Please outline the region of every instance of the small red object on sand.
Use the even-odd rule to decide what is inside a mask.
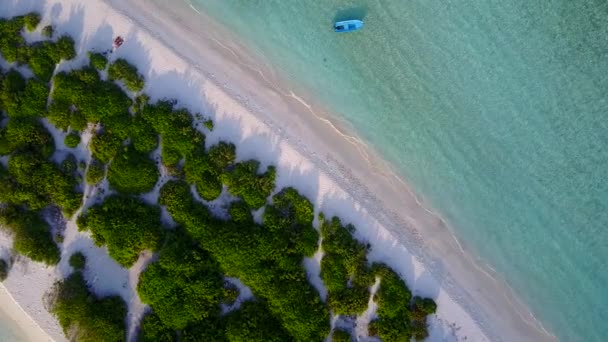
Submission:
[[[123,44],[124,40],[122,37],[118,36],[117,36],[114,41],[113,44],[115,48],[118,48],[119,47]]]

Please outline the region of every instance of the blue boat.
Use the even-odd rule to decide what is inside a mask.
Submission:
[[[334,27],[334,31],[339,33],[355,31],[361,29],[364,25],[363,21],[362,20],[358,20],[354,19],[356,20],[350,20],[335,22]]]

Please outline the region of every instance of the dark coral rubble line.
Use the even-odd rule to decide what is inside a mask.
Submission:
[[[61,234],[55,235],[43,212],[57,207],[66,219],[76,219],[79,230],[89,232],[96,245],[106,247],[110,256],[125,269],[134,266],[143,251],[153,251],[158,258],[141,273],[137,290],[139,298],[152,308],[140,324],[137,341],[322,341],[331,333],[335,341],[349,340],[354,332],[330,328],[330,316],[351,317],[365,313],[371,300],[379,306],[367,332],[386,341],[423,339],[428,335],[426,318],[437,309],[432,299],[413,297],[404,280],[387,265],[368,262],[369,246],[353,238],[354,227],[319,215],[320,229],[314,229],[314,205],[294,188],[275,189],[276,169],[272,166],[262,169],[256,160],[236,161],[236,145],[225,141],[206,147],[204,134],[214,129],[213,121],[206,118],[201,129],[194,126],[201,116],[179,107],[174,99],[151,102],[145,92],[144,78],[129,61],[94,52],[88,53],[89,65],[56,73],[57,64],[76,57],[73,40],[68,36],[54,37],[52,25],[41,29],[45,40],[27,45],[22,32],[37,30],[40,19],[36,12],[7,19],[0,19],[0,54],[8,62],[30,70],[34,77],[26,78],[17,69],[1,70],[0,79],[0,154],[8,161],[0,166],[0,225],[13,235],[15,252],[36,261],[55,266],[60,260]],[[55,315],[69,340],[121,341],[127,339],[127,305],[120,296],[98,297],[90,289],[82,272],[87,267],[84,255],[74,254],[68,260],[74,272],[51,288],[45,298],[49,311]],[[328,293],[324,299],[310,282],[302,260],[322,250],[320,277]],[[106,181],[112,193],[89,206],[83,190]],[[94,134],[87,147],[92,158],[79,161],[74,152],[83,145],[80,137],[85,131]],[[212,213],[207,205],[228,192],[224,216]],[[253,298],[244,299],[229,278],[237,279],[252,291]],[[64,142],[55,142],[46,124],[66,133]],[[150,193],[161,186],[158,203],[149,203],[140,195]],[[161,219],[161,208],[165,208],[177,226],[169,225]],[[11,264],[1,261],[3,276]],[[261,210],[261,220],[254,219],[253,212]],[[152,158],[160,154],[160,164]]]

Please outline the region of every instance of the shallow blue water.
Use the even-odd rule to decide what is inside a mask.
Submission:
[[[233,0],[194,0],[195,4],[239,35],[295,83],[312,92],[354,126],[360,136],[371,144],[451,222],[459,237],[499,271],[549,329],[564,341],[599,341],[608,334],[608,172],[608,4],[605,0],[487,1],[363,0],[359,1]],[[339,35],[332,32],[331,21],[348,17],[364,18],[367,27],[360,32]]]

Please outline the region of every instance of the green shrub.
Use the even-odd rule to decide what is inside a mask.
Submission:
[[[49,225],[35,212],[18,208],[14,206],[6,206],[0,209],[0,228],[6,229],[14,236],[13,247],[16,252],[29,258],[35,261],[44,263],[48,265],[54,265],[58,263],[60,258],[60,252],[52,237]]]
[[[150,313],[145,316],[142,320],[139,333],[137,338],[137,342],[177,342],[178,338],[175,330],[172,329],[163,324],[159,317],[154,313]]]
[[[66,123],[70,122],[70,116],[76,107],[80,115],[84,116],[85,121],[95,123],[113,121],[119,118],[123,117],[129,118],[129,109],[131,105],[131,101],[127,95],[116,85],[111,82],[101,80],[96,69],[89,67],[85,67],[81,69],[57,73],[53,78],[53,91],[51,95],[51,103],[49,107],[49,120],[58,127],[65,129],[62,125],[58,125],[55,121]],[[67,119],[59,120],[53,118],[58,118],[67,117]]]
[[[29,13],[24,16],[24,21],[25,27],[29,32],[34,31],[40,22],[41,20],[40,16],[38,13],[32,12],[33,13]]]
[[[74,46],[75,44],[73,39],[69,36],[64,35],[57,40],[55,49],[56,53],[55,58],[59,59],[70,60],[76,57],[76,52]]]
[[[86,258],[84,254],[80,252],[76,252],[70,256],[69,263],[75,270],[82,270],[85,268],[86,264]]]
[[[222,174],[221,179],[222,183],[226,185],[229,191],[232,195],[240,197],[253,209],[259,209],[266,203],[266,199],[274,189],[276,172],[274,166],[269,166],[266,172],[258,176],[259,162],[254,160],[237,163],[235,167],[231,170]]]
[[[350,342],[351,340],[351,336],[349,332],[339,329],[334,329],[332,335],[332,342]]]
[[[323,215],[320,215],[321,225],[322,247],[324,254],[321,264],[321,275],[328,292],[327,302],[335,314],[348,315],[358,315],[365,311],[368,305],[369,295],[368,289],[376,280],[368,269],[366,256],[368,251],[367,247],[355,240],[352,236],[354,229],[353,225],[343,226],[336,216],[330,221],[324,219]]]
[[[204,142],[205,138],[203,134],[193,128],[191,114],[185,109],[174,110],[175,101],[160,101],[155,104],[148,104],[144,105],[141,113],[144,120],[157,132],[161,135],[162,146],[161,157],[164,165],[171,168],[175,167],[183,158],[187,158],[204,149]]]
[[[42,30],[42,35],[47,38],[52,38],[54,31],[53,26],[51,25],[46,25]]]
[[[92,159],[86,172],[86,180],[87,184],[92,185],[97,185],[105,176],[105,165],[96,159]]]
[[[144,153],[149,153],[153,151],[157,148],[158,144],[158,133],[155,132],[153,128],[149,123],[145,121],[141,114],[137,114],[132,117],[132,122],[129,127],[130,131],[129,134],[131,138],[134,148],[138,151]]]
[[[0,18],[0,52],[6,61],[10,63],[17,62],[15,61],[25,62],[27,54],[27,49],[26,42],[21,33],[25,23],[24,20],[24,16],[19,16],[8,20]]]
[[[65,146],[71,148],[76,148],[80,142],[81,139],[79,134],[76,132],[72,132],[65,137],[64,142]]]
[[[78,182],[76,178],[72,175],[65,174],[53,163],[46,160],[36,153],[26,152],[14,154],[9,160],[7,186],[15,186],[10,193],[4,194],[4,198],[3,202],[15,204],[27,204],[30,208],[35,210],[40,209],[51,203],[53,203],[62,209],[63,213],[69,218],[81,206],[82,193],[75,192],[75,186]],[[3,195],[0,193],[0,200]]]
[[[103,132],[105,133],[95,134],[92,139],[90,147],[92,155],[94,158],[104,163],[111,161],[121,148],[122,140],[115,135],[109,132]]]
[[[290,209],[283,213],[279,208],[275,208],[273,217],[277,223],[281,218],[285,224],[282,230],[280,226],[269,227],[231,221],[221,221],[214,219],[204,205],[193,200],[188,183],[181,181],[169,181],[163,187],[160,193],[159,204],[164,205],[175,221],[184,225],[189,234],[203,245],[219,263],[226,275],[238,278],[254,292],[257,298],[267,301],[270,312],[277,318],[289,335],[296,341],[323,341],[329,332],[329,314],[327,308],[321,301],[316,291],[308,281],[306,272],[302,265],[303,251],[311,251],[308,240],[318,241],[318,235],[310,223],[305,220],[306,215],[296,216],[293,206],[293,201],[277,197],[277,202],[282,203],[281,208]],[[295,194],[286,196],[296,198]]]
[[[56,65],[61,59],[58,53],[56,43],[48,41],[43,41],[35,43],[28,47],[27,51],[28,53],[27,62],[35,76],[47,83],[51,78],[55,69]]]
[[[55,149],[54,140],[50,133],[42,125],[38,120],[31,118],[17,118],[10,119],[4,128],[0,128],[0,155],[7,155],[16,152],[30,152],[38,154],[43,158],[47,158],[51,156]]]
[[[427,315],[434,313],[436,309],[436,305],[432,299],[416,297],[412,300],[412,296],[410,291],[404,281],[394,271],[384,264],[374,264],[372,267],[372,273],[381,278],[380,286],[375,298],[378,305],[377,313],[378,318],[373,325],[374,333],[383,340],[408,341],[413,338],[417,340],[422,340],[428,336],[426,320]]]
[[[144,85],[144,80],[142,75],[138,73],[137,68],[129,63],[125,59],[119,58],[115,62],[111,64],[108,70],[108,80],[120,80],[124,81],[127,88],[128,89],[134,92],[137,92],[143,89]]]
[[[90,66],[98,70],[105,70],[106,67],[108,62],[107,58],[102,54],[101,53],[97,53],[89,52],[88,54],[90,62]]]
[[[138,199],[130,197],[114,195],[106,199],[103,203],[90,207],[85,215],[79,222],[79,230],[87,229],[91,231],[93,239],[99,247],[107,244],[109,255],[125,268],[131,267],[137,260],[141,252],[145,250],[155,251],[159,246],[164,232],[160,220],[160,209],[156,206],[150,206]]]
[[[0,282],[4,281],[8,276],[9,270],[9,265],[5,260],[1,259],[0,259]]]
[[[107,176],[109,183],[113,188],[122,193],[133,194],[138,194],[151,191],[156,183],[160,175],[155,163],[148,156],[137,151],[131,146],[126,146],[122,150],[112,162],[109,167]]]
[[[185,159],[184,170],[186,180],[190,183],[195,183],[198,194],[204,199],[209,201],[218,198],[222,191],[222,185],[217,174],[215,169],[212,167],[208,157],[203,150]]]
[[[126,340],[126,327],[125,322],[127,311],[127,306],[121,297],[115,296],[100,298],[89,290],[81,272],[74,272],[67,278],[56,283],[46,297],[50,307],[49,311],[56,317],[66,336],[69,340],[86,342],[107,341],[114,341],[118,342]]]
[[[236,148],[234,144],[222,141],[217,144],[210,147],[208,155],[211,166],[215,168],[217,173],[220,174],[226,170],[230,166],[234,164],[236,157]]]
[[[253,224],[254,220],[252,215],[251,210],[245,202],[241,201],[231,202],[229,209],[229,214],[232,220],[237,223],[242,224]]]
[[[293,340],[284,330],[280,322],[271,313],[264,302],[258,301],[247,301],[241,305],[239,309],[228,314],[226,318],[227,322],[226,327],[226,336],[229,342],[280,342]]]
[[[63,174],[68,175],[72,175],[77,171],[78,167],[76,157],[72,154],[70,153],[65,157],[60,166],[60,169]]]
[[[214,124],[212,120],[210,119],[203,121],[203,125],[210,131],[213,131],[214,127]]]
[[[48,86],[39,80],[31,79],[27,82],[18,71],[11,69],[1,78],[0,93],[0,108],[3,108],[7,115],[12,118],[30,118],[44,116],[46,115],[46,104],[49,92]]]
[[[148,266],[146,270],[141,274],[138,289],[139,296],[144,303],[149,304],[165,326],[175,330],[183,330],[189,325],[212,319],[220,315],[220,301],[223,295],[223,279],[216,261],[186,234],[179,227],[173,232],[167,233],[168,237],[166,244],[160,251],[158,261]]]

